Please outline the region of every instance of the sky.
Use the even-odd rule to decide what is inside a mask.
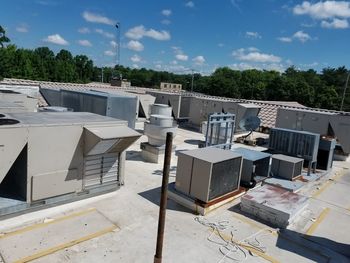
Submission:
[[[242,70],[251,68],[283,71],[293,64],[297,69],[305,70],[311,68],[319,71],[323,68],[345,66],[350,69],[350,1],[242,0],[151,0],[143,1],[131,0],[125,1],[109,0],[1,0],[1,9],[0,24],[4,27],[10,40],[19,47],[34,49],[41,46],[47,46],[57,53],[61,49],[68,49],[73,55],[85,54],[99,66],[112,66],[118,63],[129,67],[171,71],[177,73],[188,73],[192,71],[203,74],[211,74],[216,68],[226,66],[235,69]]]

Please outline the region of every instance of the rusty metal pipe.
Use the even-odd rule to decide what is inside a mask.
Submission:
[[[162,256],[163,244],[164,234],[165,222],[167,202],[167,196],[169,177],[171,158],[172,149],[173,133],[168,132],[166,138],[166,143],[164,160],[163,173],[161,192],[160,206],[158,224],[156,251],[154,258],[154,263],[162,263]]]

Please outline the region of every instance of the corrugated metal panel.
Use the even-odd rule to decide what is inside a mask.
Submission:
[[[96,155],[86,157],[84,160],[84,188],[90,188],[101,185],[106,183],[115,182],[119,182],[118,170],[119,172],[119,162],[118,164],[119,154],[117,153],[110,153],[106,154]]]
[[[317,161],[317,154],[320,136],[318,134],[299,131],[286,129],[281,129],[275,128],[270,130],[269,149],[271,150],[280,153],[293,156],[302,158],[313,162]]]

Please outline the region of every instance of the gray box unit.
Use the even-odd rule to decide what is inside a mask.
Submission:
[[[284,178],[288,180],[292,180],[296,177],[302,174],[303,164],[304,160],[300,158],[293,157],[280,154],[276,154],[272,156],[271,168],[271,172],[274,177],[276,177],[275,176]]]
[[[242,156],[231,151],[215,148],[203,148],[199,149],[181,152],[179,153],[178,160],[175,186],[177,190],[203,202],[208,203],[214,199],[239,189],[242,161]]]
[[[270,166],[270,160],[271,154],[252,150],[240,147],[232,149],[232,151],[238,154],[242,155],[243,159],[242,173],[241,178],[241,185],[247,187],[254,186],[256,181],[260,181],[264,179],[269,176]]]
[[[312,166],[316,164],[317,160],[317,154],[319,145],[320,135],[314,133],[302,131],[293,130],[278,128],[274,128],[270,130],[269,145],[269,150],[274,153],[278,153],[292,156],[302,158],[308,162],[309,166],[309,173]]]
[[[70,108],[77,112],[89,112],[128,121],[128,126],[131,128],[135,128],[135,124],[138,113],[138,105],[139,107],[138,96],[121,92],[120,94],[95,91],[74,91],[61,89],[59,91],[46,88],[40,88],[41,93],[50,106],[60,106]]]
[[[40,112],[38,113],[18,113],[6,114],[0,120],[0,215],[18,210],[15,205],[30,206],[57,198],[61,200],[67,195],[78,195],[92,191],[97,192],[101,189],[114,189],[123,183],[124,171],[125,149],[142,135],[127,127],[128,122],[90,113],[60,112]]]

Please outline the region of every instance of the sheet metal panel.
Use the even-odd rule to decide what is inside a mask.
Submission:
[[[275,152],[302,158],[309,161],[313,162],[317,162],[317,153],[320,139],[320,135],[318,134],[307,132],[293,130],[278,128],[274,128],[270,130],[269,145],[269,149]]]

